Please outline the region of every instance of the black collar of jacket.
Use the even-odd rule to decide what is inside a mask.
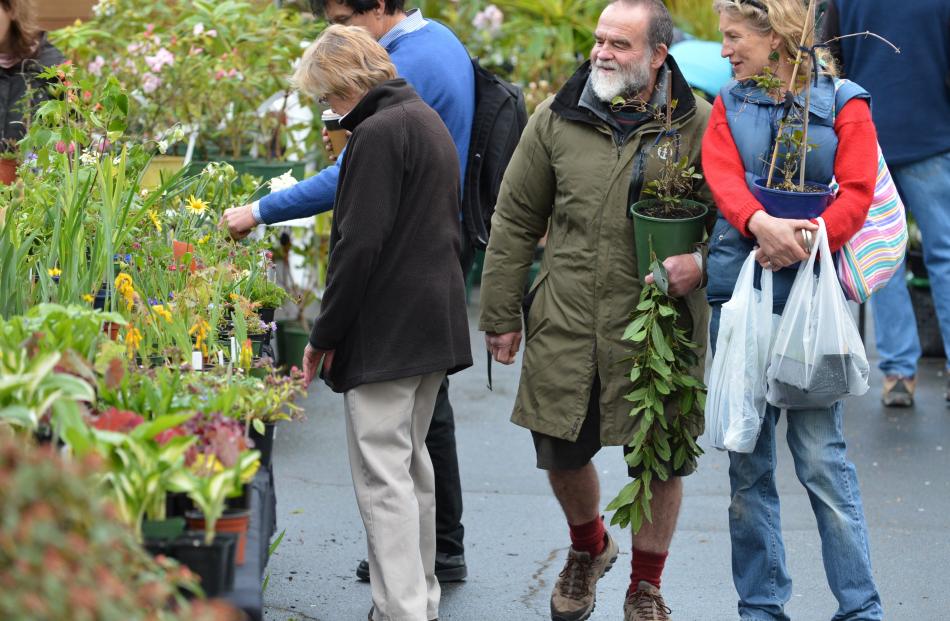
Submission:
[[[579,101],[591,72],[591,63],[589,59],[580,67],[564,85],[557,94],[551,106],[551,110],[567,120],[582,122],[594,125],[602,125],[601,121],[589,110],[579,106]],[[671,119],[674,123],[693,113],[696,107],[695,98],[692,91],[671,55],[667,55],[665,63],[672,77],[672,98],[678,102]]]
[[[353,109],[340,120],[340,126],[352,132],[360,123],[380,110],[395,105],[418,99],[419,97],[415,90],[403,78],[396,78],[381,83],[369,90]]]

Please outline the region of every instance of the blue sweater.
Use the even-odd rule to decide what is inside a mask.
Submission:
[[[458,38],[447,27],[429,20],[421,29],[402,35],[386,47],[400,76],[409,82],[427,104],[437,112],[449,130],[457,150],[461,169],[461,178],[464,178],[475,104],[474,75],[470,57]],[[263,197],[259,204],[261,220],[267,224],[323,213],[332,209],[344,151],[334,164],[289,189]]]
[[[854,37],[840,40],[840,57],[845,75],[866,89],[872,97],[872,115],[886,161],[894,166],[915,162],[950,150],[950,2],[946,0],[918,0],[896,3],[892,0],[835,0],[829,11],[828,35],[832,36],[870,31],[886,38],[902,51],[898,54],[888,45],[872,37]]]

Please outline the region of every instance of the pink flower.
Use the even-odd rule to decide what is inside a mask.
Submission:
[[[96,76],[101,76],[102,69],[105,64],[105,60],[102,55],[97,55],[96,58],[87,65],[87,70],[92,74]]]
[[[155,26],[155,25],[151,23],[147,23],[146,26],[145,34],[146,36],[150,36],[154,30]]]
[[[195,36],[199,36],[203,33],[205,29],[203,23],[199,22],[193,27],[193,35]]]
[[[55,146],[55,150],[59,153],[64,154],[67,150],[67,146],[65,142],[61,140],[57,142]]]
[[[143,91],[147,94],[154,92],[162,84],[162,80],[159,77],[147,72],[143,75],[142,84]]]
[[[165,65],[170,65],[174,64],[174,55],[163,46],[154,56],[146,56],[145,60],[151,71],[155,73],[159,73]]]
[[[189,55],[193,56],[201,54],[204,50],[200,47],[196,47],[192,46],[189,51]]]
[[[217,33],[216,29],[211,29],[205,32],[205,34],[209,37],[214,38],[216,37],[218,33]]]
[[[504,18],[503,12],[494,4],[490,4],[484,10],[477,13],[472,22],[473,26],[480,30],[484,30],[493,35],[497,34],[501,29]]]
[[[219,80],[223,79],[227,75],[225,71],[222,69],[220,69],[216,72],[215,77],[218,81]]]

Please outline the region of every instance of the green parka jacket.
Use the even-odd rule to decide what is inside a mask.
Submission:
[[[600,377],[600,436],[602,445],[628,444],[636,421],[629,416],[630,404],[623,397],[629,392],[630,346],[621,339],[640,294],[632,220],[626,215],[635,155],[642,149],[650,149],[663,128],[659,122],[647,121],[620,145],[606,122],[578,103],[591,70],[586,62],[554,97],[540,104],[530,119],[505,174],[492,223],[481,286],[480,330],[502,334],[521,330],[524,287],[538,240],[549,233],[539,273],[532,286],[534,297],[526,322],[525,349],[520,384],[512,417],[514,424],[574,442],[585,418],[595,372]],[[694,97],[671,56],[667,60],[676,104],[672,125],[681,135],[681,153],[699,168],[702,137],[712,106]],[[709,316],[704,290],[696,290],[682,300],[683,319],[692,323],[693,338],[704,350]],[[659,166],[654,154],[645,158],[643,187],[656,176]]]

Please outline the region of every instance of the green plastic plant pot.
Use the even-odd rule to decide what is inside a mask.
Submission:
[[[277,322],[277,341],[279,365],[287,372],[293,366],[301,366],[305,348],[309,341],[310,330],[308,326],[296,320],[282,320]]]
[[[657,202],[653,200],[639,201],[630,206],[630,210],[633,220],[636,254],[639,278],[642,280],[649,273],[651,242],[653,251],[659,261],[680,254],[687,254],[693,252],[696,244],[702,242],[705,232],[705,220],[709,209],[701,203],[684,199],[681,204],[698,206],[703,211],[698,215],[683,219],[663,219],[641,214],[641,210]]]

